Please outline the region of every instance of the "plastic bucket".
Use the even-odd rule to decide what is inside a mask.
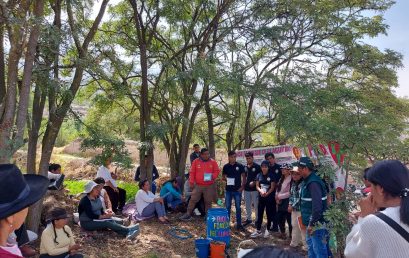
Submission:
[[[195,246],[196,256],[199,258],[208,258],[209,254],[209,249],[210,241],[212,240],[206,239],[196,239],[195,242]]]
[[[225,242],[217,241],[213,241],[211,242],[210,243],[210,258],[224,258],[225,256],[225,250],[226,244]]]
[[[228,214],[227,209],[223,208],[213,208],[208,210],[207,219],[207,238],[211,238],[215,241],[220,241],[224,242],[227,246],[229,246],[231,237],[230,234],[230,220]]]

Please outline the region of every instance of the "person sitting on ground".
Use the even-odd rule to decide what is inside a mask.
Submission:
[[[48,178],[50,181],[50,183],[48,189],[53,190],[58,190],[62,187],[65,176],[65,175],[61,173],[61,165],[59,164],[52,163],[49,165]]]
[[[285,163],[281,165],[282,175],[277,186],[276,196],[275,196],[277,208],[277,219],[281,234],[281,238],[285,239],[287,238],[285,230],[285,223],[287,222],[288,227],[289,231],[289,237],[291,237],[292,233],[291,213],[287,211],[288,209],[290,194],[290,190],[292,178],[291,177],[291,172],[290,172],[293,167],[291,164]]]
[[[79,204],[78,209],[80,224],[82,228],[88,231],[92,231],[104,229],[110,229],[119,234],[125,237],[130,240],[132,240],[138,235],[139,231],[139,224],[127,227],[121,225],[112,220],[113,212],[107,209],[106,214],[103,209],[102,203],[100,198],[99,198],[102,187],[93,181],[89,181],[85,186],[85,192],[88,194],[81,199]]]
[[[7,242],[9,235],[14,231],[20,228],[24,222],[28,212],[28,207],[36,202],[43,197],[47,190],[50,181],[45,177],[33,174],[27,174],[23,176],[20,170],[14,164],[1,164],[0,167],[0,258],[23,258],[22,253],[16,244]]]
[[[24,257],[31,257],[36,255],[36,250],[32,248],[29,244],[36,240],[39,236],[37,234],[29,230],[28,231],[24,222],[21,227],[13,232],[8,238],[7,242],[11,244],[17,244],[21,252]]]
[[[409,171],[399,160],[384,160],[376,163],[373,167],[368,170],[367,178],[370,183],[371,193],[368,197],[363,198],[359,203],[361,210],[357,225],[355,224],[346,239],[345,257],[350,258],[379,258],[388,257],[401,258],[408,257],[409,243]],[[387,208],[382,211],[378,211],[382,207]]]
[[[108,210],[112,211],[112,205],[110,201],[109,196],[106,190],[103,188],[102,188],[99,196],[101,200],[104,211],[105,212]],[[99,177],[93,180],[93,181],[99,185],[100,185],[103,187],[105,186],[105,180],[101,177]]]
[[[121,214],[126,200],[126,191],[118,186],[115,179],[113,178],[109,168],[112,162],[112,157],[108,157],[105,162],[105,164],[99,167],[96,178],[101,177],[105,180],[105,184],[104,188],[107,192],[109,196],[110,201],[112,205],[112,211],[116,214]]]
[[[175,177],[174,179],[169,180],[163,184],[163,185],[160,192],[160,196],[164,199],[165,203],[165,207],[172,210],[176,209],[179,205],[185,202],[185,198],[184,198],[180,189],[179,190],[178,181]]]
[[[303,258],[304,256],[300,254],[293,252],[289,250],[282,249],[274,246],[259,246],[261,247],[257,247],[242,257],[245,258],[272,258],[270,257],[279,258]]]
[[[139,182],[139,189],[135,197],[136,207],[137,211],[141,217],[151,217],[156,214],[161,222],[165,224],[169,223],[169,220],[166,214],[164,203],[164,199],[160,197],[156,197],[150,190],[149,180],[145,179]]]
[[[67,220],[68,216],[66,210],[62,208],[58,207],[53,207],[49,212],[47,216],[47,226],[42,233],[41,237],[40,252],[40,258],[83,258],[83,255],[79,253],[82,251],[81,246],[75,243],[73,234],[70,228],[67,224]]]
[[[272,193],[275,185],[274,179],[274,175],[269,171],[269,164],[266,160],[261,163],[261,169],[262,173],[257,174],[256,179],[255,177],[256,183],[256,188],[259,194],[258,213],[258,219],[256,222],[256,226],[257,230],[251,234],[251,238],[255,238],[262,235],[261,229],[263,218],[264,210],[266,210],[267,216],[267,225],[265,231],[264,237],[266,238],[270,235],[269,231],[271,227],[273,216],[273,211],[276,207],[273,206],[275,197]]]
[[[159,178],[159,173],[157,168],[153,163],[152,174],[152,180],[151,189],[152,193],[156,193],[157,186],[155,180]],[[141,166],[138,166],[136,170],[135,176],[134,179],[137,183],[138,182],[142,179],[140,178],[141,170]],[[148,155],[145,155],[144,163],[144,167],[147,168],[148,164]],[[142,178],[145,179],[147,178]]]

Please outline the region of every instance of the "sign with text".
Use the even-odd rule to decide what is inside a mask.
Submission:
[[[346,173],[343,167],[344,166],[345,154],[341,150],[339,143],[335,142],[331,142],[325,145],[324,144],[314,145],[309,145],[305,147],[298,147],[291,145],[283,145],[277,146],[256,148],[240,150],[236,151],[237,155],[237,161],[243,164],[246,164],[245,155],[246,152],[252,152],[254,157],[254,162],[260,164],[265,159],[264,156],[267,153],[272,153],[275,155],[276,163],[280,164],[285,163],[294,163],[298,161],[300,157],[306,156],[310,157],[315,164],[318,165],[318,160],[322,163],[330,164],[336,171],[334,183],[336,189],[344,190],[346,177]]]

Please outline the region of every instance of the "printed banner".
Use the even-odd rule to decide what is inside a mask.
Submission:
[[[250,151],[253,152],[255,162],[259,164],[264,160],[264,155],[270,152],[275,155],[276,163],[280,164],[285,163],[293,163],[298,161],[300,157],[306,156],[310,157],[315,164],[318,165],[318,155],[320,158],[321,163],[329,163],[336,171],[334,184],[336,189],[344,190],[346,177],[346,173],[343,167],[344,167],[345,154],[341,150],[339,143],[335,142],[331,142],[326,145],[322,144],[316,145],[309,145],[305,147],[298,147],[290,145],[283,145],[271,147],[264,147],[240,150],[236,151],[237,155],[237,161],[243,164],[246,164],[245,153]]]

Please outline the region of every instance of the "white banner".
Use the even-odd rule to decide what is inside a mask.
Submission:
[[[264,147],[240,150],[236,151],[237,155],[237,161],[243,164],[246,164],[245,155],[246,152],[252,152],[254,157],[254,162],[260,164],[265,159],[264,155],[270,152],[275,155],[276,163],[280,164],[285,163],[294,163],[298,161],[300,157],[306,156],[310,157],[314,164],[318,165],[318,155],[320,158],[321,163],[329,163],[336,171],[335,179],[334,181],[336,190],[344,190],[346,175],[345,169],[343,168],[345,156],[340,149],[340,145],[335,142],[331,142],[326,145],[321,144],[317,145],[309,145],[303,148],[299,148],[291,145],[285,145],[270,147]]]

